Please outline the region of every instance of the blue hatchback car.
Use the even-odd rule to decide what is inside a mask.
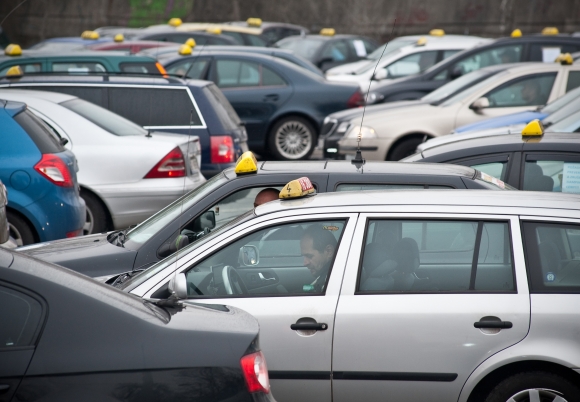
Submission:
[[[71,151],[65,149],[61,140],[45,124],[29,111],[24,103],[0,100],[0,171],[0,179],[8,189],[7,215],[10,233],[19,246],[80,235],[85,221],[85,203],[80,197],[76,173],[78,169],[75,156]]]

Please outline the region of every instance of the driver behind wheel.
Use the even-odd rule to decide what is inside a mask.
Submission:
[[[306,230],[300,241],[301,254],[304,260],[304,264],[309,270],[312,275],[315,279],[312,283],[304,286],[304,290],[308,291],[323,292],[334,256],[336,248],[337,242],[334,236],[327,230],[318,225],[313,225]]]

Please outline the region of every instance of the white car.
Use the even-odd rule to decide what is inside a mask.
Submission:
[[[0,89],[0,99],[26,103],[31,111],[41,118],[61,137],[69,142],[64,146],[73,151],[78,161],[79,169],[77,176],[81,188],[80,193],[86,204],[88,214],[83,234],[96,233],[114,229],[122,229],[141,222],[184,194],[206,182],[199,169],[201,156],[198,136],[151,132],[103,108],[73,96],[59,93],[27,90]]]
[[[303,401],[350,402],[354,401],[439,402],[517,402],[580,402],[580,307],[580,195],[574,194],[479,190],[405,190],[332,193],[266,203],[232,221],[122,284],[124,291],[149,300],[182,299],[183,304],[196,303],[225,304],[244,309],[258,319],[260,326],[260,345],[267,357],[272,390],[279,402]],[[280,193],[285,196],[297,190],[290,184]]]
[[[361,132],[360,146],[365,158],[371,160],[399,160],[414,153],[418,145],[427,139],[445,135],[457,127],[485,119],[519,112],[543,105],[558,98],[576,86],[575,76],[580,72],[580,65],[563,65],[556,63],[523,63],[512,65],[501,65],[484,68],[466,75],[438,89],[444,92],[447,86],[457,86],[464,80],[471,79],[472,75],[485,75],[494,70],[503,70],[480,82],[440,102],[428,103],[414,103],[409,106],[366,113],[362,122],[362,116],[351,119],[349,123],[349,129],[339,143],[339,154],[345,155],[347,159],[353,157],[359,144],[357,138]]]
[[[420,73],[443,60],[463,50],[492,41],[479,37],[454,35],[439,37],[421,37],[411,44],[406,44],[393,50],[389,49],[392,44],[388,44],[384,55],[379,54],[376,60],[370,59],[352,71],[352,67],[339,66],[327,71],[326,76],[329,81],[356,82],[360,84],[363,89],[367,90],[370,82],[374,83],[379,82],[384,83],[390,80]]]

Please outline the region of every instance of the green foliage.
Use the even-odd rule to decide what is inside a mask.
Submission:
[[[167,23],[168,19],[175,17],[184,18],[188,13],[192,6],[193,0],[130,0],[131,10],[131,17],[128,24],[129,27],[143,27],[151,25]]]

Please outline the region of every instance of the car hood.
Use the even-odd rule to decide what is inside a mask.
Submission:
[[[365,108],[357,108],[349,109],[337,112],[329,115],[328,117],[336,119],[342,121],[348,120],[359,117],[362,117],[363,113],[366,115],[374,113],[378,113],[398,108],[419,105],[425,104],[425,101],[417,100],[413,100],[411,101],[400,101],[369,106]]]
[[[447,110],[451,111],[452,108],[443,108],[438,106],[434,106],[428,103],[421,102],[414,104],[406,104],[401,107],[388,109],[367,111],[364,115],[364,124],[374,128],[381,127],[386,124],[391,124],[403,122],[407,122],[411,124],[420,116],[422,120],[431,117],[431,116],[440,118]],[[361,122],[362,114],[350,120],[351,124],[359,125]]]
[[[58,253],[73,250],[96,248],[100,247],[100,243],[104,242],[108,243],[107,239],[108,233],[102,233],[98,234],[83,236],[67,239],[38,243],[17,248],[17,252],[42,259],[42,254],[53,253]]]
[[[526,111],[524,112],[516,113],[504,116],[488,119],[456,128],[453,133],[456,134],[472,131],[477,131],[508,126],[518,124],[526,124],[535,119],[541,120],[548,116],[548,114],[535,111]]]

